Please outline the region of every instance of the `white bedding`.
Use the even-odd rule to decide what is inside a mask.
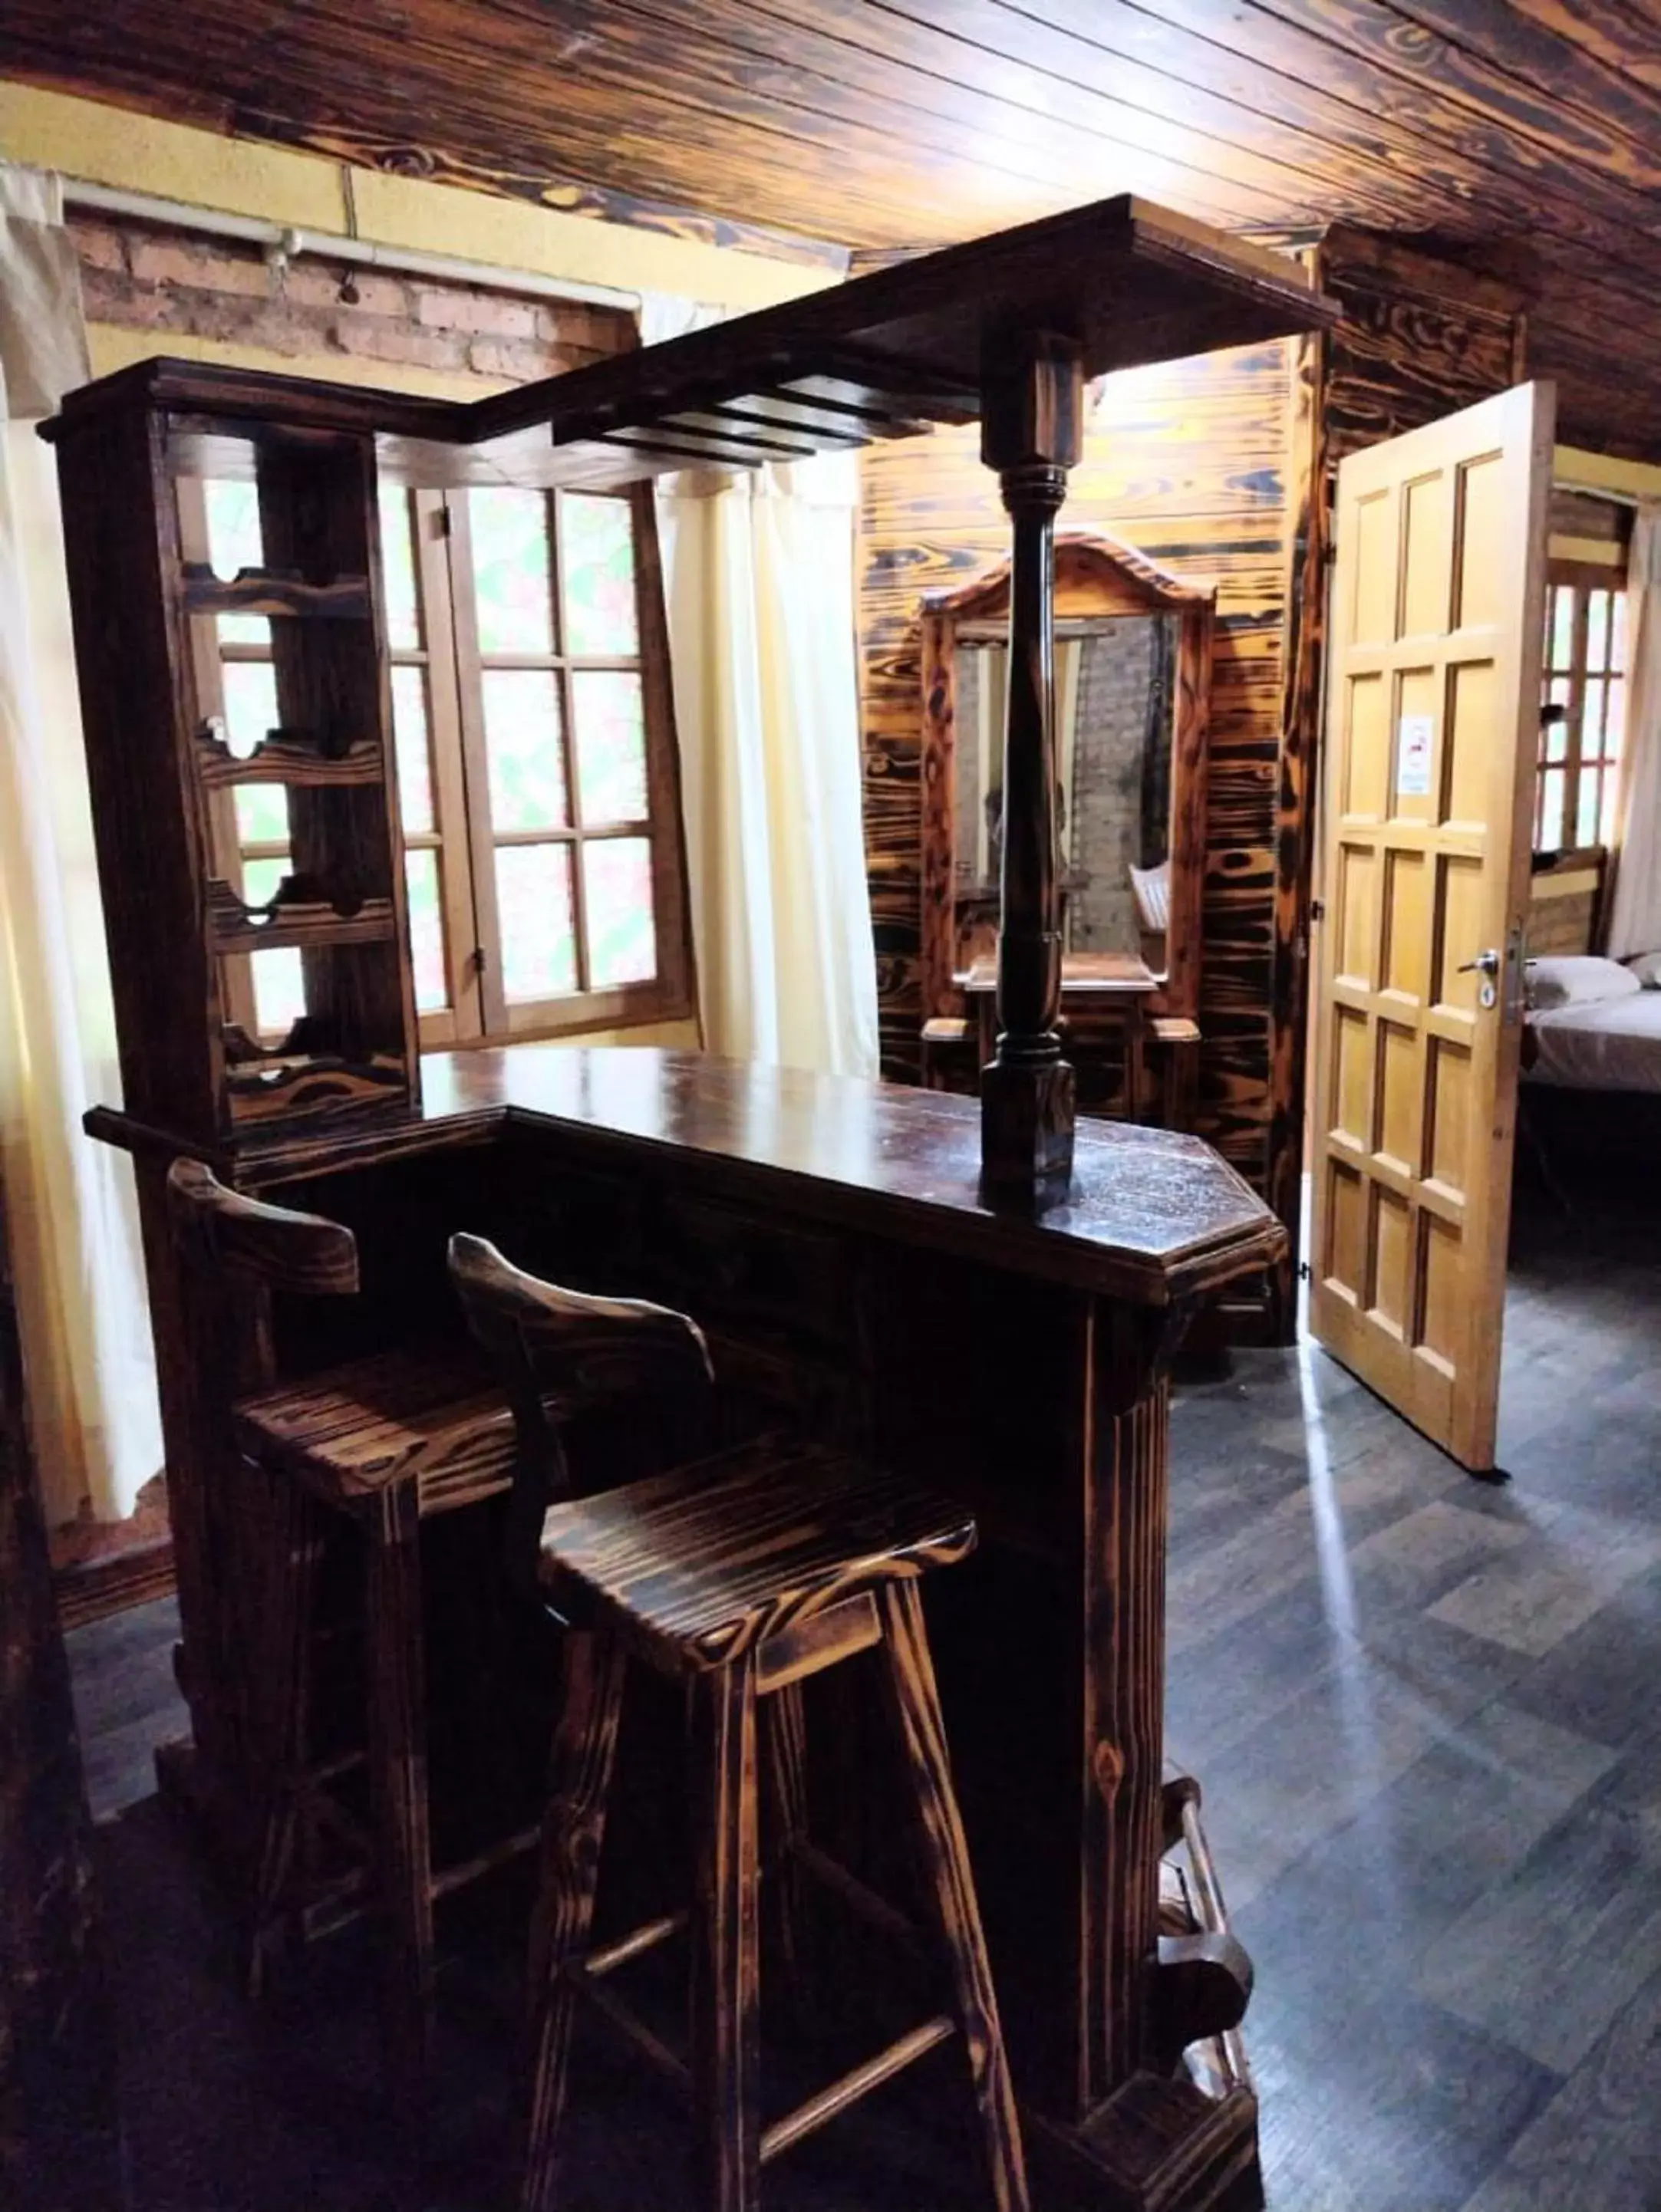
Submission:
[[[1580,1090],[1661,1092],[1661,989],[1647,989],[1617,998],[1573,1003],[1530,1014],[1528,1020],[1538,1054],[1527,1079],[1535,1082]]]

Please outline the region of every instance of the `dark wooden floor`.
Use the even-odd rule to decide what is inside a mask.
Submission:
[[[1170,1748],[1204,1781],[1210,1834],[1259,1979],[1248,2027],[1263,2109],[1266,2177],[1275,2212],[1658,2212],[1661,2185],[1661,1236],[1618,1212],[1520,1234],[1508,1310],[1500,1487],[1467,1479],[1316,1350],[1238,1356],[1227,1375],[1183,1389],[1175,1418]],[[436,2179],[411,2196],[379,2113],[361,1957],[344,1939],[299,2016],[254,2021],[234,1990],[227,1933],[184,1842],[150,1796],[149,1745],[173,1724],[165,1603],[77,1632],[72,1641],[92,1785],[100,1814],[119,1944],[131,2161],[138,2212],[264,2212],[267,2206],[481,2212],[500,2180],[470,2148],[499,2137],[500,2081],[481,2081]],[[838,2212],[957,2212],[928,2103],[900,2089],[781,2167],[770,2203]],[[678,2206],[674,2122],[619,2124],[630,2085],[600,2074],[592,2138],[593,2212]]]

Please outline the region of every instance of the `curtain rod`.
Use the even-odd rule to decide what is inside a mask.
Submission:
[[[526,295],[610,307],[637,313],[642,301],[638,293],[376,243],[347,235],[302,230],[271,221],[234,215],[65,176],[62,185],[66,204],[94,212],[125,216],[261,246],[268,260],[278,267],[303,255],[443,281],[472,284]]]

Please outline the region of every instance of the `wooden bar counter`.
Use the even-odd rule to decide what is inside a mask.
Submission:
[[[1081,1122],[1069,1197],[1039,1217],[982,1200],[979,1111],[974,1100],[640,1048],[528,1046],[426,1057],[417,1111],[238,1150],[214,1163],[239,1184],[350,1221],[366,1254],[366,1310],[388,1334],[443,1318],[443,1242],[458,1227],[489,1234],[518,1262],[582,1288],[658,1298],[691,1310],[709,1330],[719,1373],[736,1399],[868,1449],[966,1497],[981,1519],[982,1553],[930,1599],[948,1718],[1015,2065],[1046,2203],[1195,2206],[1250,2201],[1256,2106],[1243,2081],[1209,2098],[1172,2066],[1189,2029],[1195,1966],[1159,1964],[1159,1860],[1171,1837],[1162,1773],[1167,1362],[1189,1314],[1210,1291],[1280,1255],[1284,1231],[1239,1177],[1199,1139],[1138,1127]],[[215,1706],[216,1669],[191,1638],[213,1636],[220,1578],[191,1438],[204,1434],[190,1347],[203,1327],[171,1265],[160,1222],[160,1178],[182,1144],[101,1109],[88,1125],[137,1156],[164,1372],[186,1646],[183,1670],[201,1748],[223,1744],[234,1719]]]

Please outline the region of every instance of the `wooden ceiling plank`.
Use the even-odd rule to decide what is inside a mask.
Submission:
[[[1511,0],[1517,12],[1544,28],[1570,40],[1639,83],[1661,88],[1661,48],[1658,48],[1658,33],[1661,33],[1661,9],[1645,0]]]
[[[1611,173],[1646,185],[1661,173],[1661,94],[1582,50],[1574,40],[1537,23],[1513,0],[1390,0],[1393,9],[1432,36],[1518,85],[1544,98],[1544,112],[1558,127],[1518,123],[1530,135],[1560,143],[1564,118],[1578,120],[1588,160],[1604,143],[1612,142],[1622,149],[1620,162]],[[1652,64],[1661,64],[1661,43],[1652,37],[1647,41]],[[1537,100],[1530,104],[1536,115],[1542,112]]]
[[[1352,80],[1358,68],[1396,104],[1406,91],[1423,102],[1426,127],[1439,124],[1457,134],[1478,117],[1492,134],[1493,152],[1520,166],[1536,162],[1541,182],[1567,181],[1571,191],[1601,182],[1634,195],[1644,228],[1653,230],[1661,216],[1642,197],[1661,179],[1661,147],[1646,155],[1605,124],[1581,117],[1480,57],[1416,26],[1395,5],[1378,0],[1245,0],[1246,36],[1255,44],[1264,35],[1256,19],[1269,18],[1325,50],[1324,76],[1336,57]],[[1174,0],[1175,4],[1191,9],[1196,0]]]
[[[1125,38],[1124,17],[1139,15],[1141,51],[1157,51],[1173,31],[1210,46],[1223,82],[1236,82],[1236,98],[1262,99],[1262,70],[1302,120],[1298,101],[1330,113],[1330,126],[1372,131],[1391,158],[1404,158],[1423,176],[1442,181],[1462,204],[1474,189],[1481,209],[1524,234],[1552,222],[1617,258],[1635,226],[1648,238],[1661,233],[1661,211],[1629,185],[1592,173],[1564,154],[1524,137],[1505,117],[1451,96],[1448,86],[1430,72],[1398,70],[1382,30],[1390,20],[1383,9],[1363,7],[1359,0],[1238,0],[1224,9],[1213,0],[1157,0],[1157,11],[1130,9],[1123,0],[1059,0],[1054,19],[1097,44]],[[1204,82],[1199,58],[1184,47],[1183,64]],[[1350,40],[1347,27],[1360,24],[1374,34]],[[913,9],[921,0],[897,0]]]
[[[678,69],[691,67],[699,82],[718,84],[730,74],[738,52],[778,73],[788,100],[818,110],[824,85],[833,85],[864,103],[863,119],[899,134],[925,132],[929,142],[955,153],[970,133],[982,159],[995,144],[1006,149],[997,159],[1014,172],[1065,188],[1069,199],[1104,189],[1102,166],[1127,144],[1171,161],[1203,179],[1254,190],[1285,211],[1277,219],[1289,222],[1319,218],[1321,180],[1283,157],[1196,127],[1193,118],[1050,78],[1004,65],[995,89],[974,76],[952,74],[946,64],[966,52],[959,40],[934,35],[930,68],[915,46],[905,57],[867,46],[862,30],[881,10],[842,9],[828,18],[821,9],[802,8],[788,17],[750,0],[697,0],[698,21],[714,36],[693,42],[679,0],[609,0],[598,36],[632,19],[672,40]],[[1059,95],[1037,103],[1013,95],[1034,82]],[[554,10],[507,0],[520,14],[544,20]]]
[[[528,15],[509,0],[426,15],[419,6],[380,18],[372,0],[355,11],[353,51],[358,64],[380,79],[380,94],[427,56],[451,106],[467,95],[489,101],[479,119],[515,118],[555,141],[587,113],[621,144],[619,100],[627,102],[626,134],[644,174],[695,145],[714,150],[723,137],[735,169],[746,159],[779,161],[782,147],[793,148],[805,182],[824,195],[825,156],[839,163],[839,181],[873,179],[897,157],[928,150],[949,204],[976,210],[993,227],[1052,208],[1058,198],[1099,198],[1128,188],[1240,224],[1275,220],[1277,203],[1262,191],[1198,172],[1162,152],[1123,141],[1111,149],[1112,176],[1073,173],[1037,146],[1013,159],[1007,148],[945,126],[933,126],[902,103],[855,97],[827,78],[753,88],[731,56],[681,18],[666,70],[664,40],[643,40],[635,12],[610,0],[602,15],[569,0],[548,0]],[[548,42],[550,65],[541,69],[523,45],[527,30]],[[295,82],[297,48],[289,37],[280,84]],[[748,156],[730,133],[755,132],[762,143]],[[295,15],[328,13],[301,0]],[[562,33],[573,58],[558,63]],[[338,100],[338,61],[328,73]],[[685,197],[685,184],[676,179],[671,194]]]

